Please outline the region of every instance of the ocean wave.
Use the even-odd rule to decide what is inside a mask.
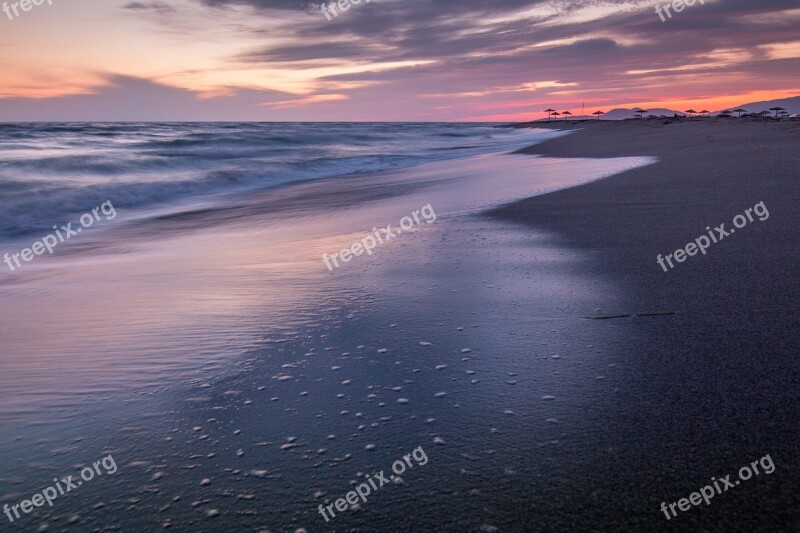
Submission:
[[[143,210],[176,202],[209,201],[215,195],[269,189],[308,180],[333,178],[344,175],[386,171],[433,161],[522,146],[531,136],[487,125],[439,124],[273,123],[79,124],[0,124],[0,199],[5,207],[0,215],[0,239],[48,229],[108,200],[120,209]]]

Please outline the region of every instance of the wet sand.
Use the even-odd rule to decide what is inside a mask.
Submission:
[[[529,510],[542,522],[563,504],[552,495],[579,497],[585,490],[568,471],[580,467],[603,423],[596,414],[612,407],[622,363],[612,349],[620,341],[585,316],[594,310],[585,297],[590,280],[571,269],[577,257],[547,233],[521,232],[518,225],[488,220],[479,213],[487,207],[652,163],[648,158],[556,159],[496,154],[436,163],[402,171],[299,186],[282,192],[281,199],[248,197],[242,202],[143,222],[133,220],[82,240],[83,248],[33,265],[1,283],[4,350],[0,363],[3,405],[0,414],[0,504],[19,504],[56,476],[75,474],[75,467],[112,454],[120,470],[85,483],[79,490],[4,527],[22,531],[50,530],[225,531],[527,531]],[[330,273],[320,257],[348,246],[375,226],[390,224],[429,203],[439,216]],[[395,460],[421,446],[430,459],[326,524],[317,506],[332,504],[366,475],[389,470]],[[615,287],[593,283],[606,302],[614,299]]]
[[[599,315],[635,315],[596,321],[621,338],[614,350],[629,363],[624,378],[617,383],[615,408],[600,415],[608,417],[608,426],[596,436],[597,451],[581,460],[593,462],[571,480],[585,487],[583,496],[565,503],[561,516],[547,518],[553,530],[563,530],[571,523],[598,530],[792,531],[800,527],[800,483],[796,474],[800,465],[800,393],[798,295],[800,291],[800,213],[796,207],[800,196],[800,123],[710,119],[673,121],[653,120],[550,125],[581,131],[521,151],[553,157],[657,156],[660,162],[596,182],[521,201],[493,211],[492,217],[525,225],[533,232],[551,232],[581,258],[577,271],[595,281],[617,285],[619,301],[608,307],[591,284],[586,295],[604,309]],[[668,521],[659,508],[662,501],[675,502],[717,478],[732,473],[769,453],[777,466],[774,473],[753,478],[715,498],[710,506],[691,509]],[[672,253],[724,221],[730,230],[733,218],[762,200],[770,212],[768,220],[751,222],[723,240],[664,273],[655,256]],[[673,315],[634,316],[649,311],[669,312]],[[528,517],[542,519],[531,508]]]

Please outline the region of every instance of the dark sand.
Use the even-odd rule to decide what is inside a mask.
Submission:
[[[800,384],[798,298],[800,291],[800,211],[800,123],[710,119],[677,121],[652,120],[535,125],[582,130],[526,149],[522,152],[557,157],[658,156],[661,162],[593,183],[521,201],[493,211],[492,216],[559,235],[570,248],[587,259],[578,268],[601,283],[615,283],[623,288],[618,309],[603,309],[603,314],[634,314],[656,310],[676,313],[672,315],[597,320],[627,339],[618,349],[628,362],[627,378],[617,389],[619,405],[596,443],[595,466],[587,473],[593,480],[571,479],[586,495],[563,503],[563,516],[551,516],[547,530],[592,526],[593,530],[797,531],[800,526],[800,443]],[[713,499],[710,506],[693,507],[669,521],[659,509],[661,501],[676,502],[710,482],[711,476],[737,478],[737,469],[770,453],[777,471],[753,478]],[[657,254],[670,254],[724,221],[729,230],[733,217],[763,200],[771,217],[750,223],[722,241],[665,273],[656,262]],[[542,517],[531,507],[530,519]]]

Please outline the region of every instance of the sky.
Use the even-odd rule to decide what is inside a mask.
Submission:
[[[540,119],[546,107],[576,113],[625,107],[722,110],[748,102],[800,96],[800,0],[703,0],[661,19],[655,8],[667,0],[363,0],[328,18],[315,4],[300,0],[47,0],[15,15],[10,0],[6,13],[0,10],[0,121],[48,120],[133,121],[227,120],[294,121],[508,121]]]

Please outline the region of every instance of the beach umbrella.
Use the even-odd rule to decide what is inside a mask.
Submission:
[[[548,110],[544,110],[544,112],[548,113],[548,122],[550,121],[551,115],[556,111],[553,109],[546,109]]]
[[[596,115],[598,120],[599,120],[601,115],[605,114],[606,113],[602,111],[596,111],[592,114]]]
[[[704,115],[706,115],[711,112],[707,110],[704,110],[699,112],[701,113],[699,114]]]
[[[744,109],[740,108],[737,109],[733,111],[737,113],[738,113],[738,117],[742,117],[740,116],[742,115],[740,114],[748,112]]]
[[[719,117],[730,117],[731,115],[731,111],[729,110],[725,110],[721,112],[720,111]]]
[[[553,111],[552,114],[556,119],[557,121],[557,117],[561,115],[562,114],[556,111]]]
[[[563,113],[562,111],[562,116],[563,114],[566,120],[567,116],[572,115],[572,113],[568,111],[564,111]]]
[[[646,110],[644,110],[640,108],[636,108],[638,109],[634,110],[635,114],[637,114],[640,116],[637,118],[642,118],[643,114],[649,112]]]
[[[769,111],[775,111],[775,117],[777,118],[779,110],[780,111],[785,111],[785,109],[780,107],[774,107],[769,109],[771,110]]]
[[[697,113],[698,112],[692,109],[691,109],[684,112],[687,113],[690,115],[690,118],[692,115]]]

